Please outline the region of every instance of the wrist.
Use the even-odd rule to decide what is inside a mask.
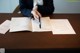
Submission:
[[[37,10],[38,8],[38,6],[34,6],[32,10]]]

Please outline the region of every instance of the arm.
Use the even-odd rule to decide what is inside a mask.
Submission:
[[[44,15],[49,14],[53,13],[54,9],[53,0],[44,0],[44,5],[42,6],[38,5],[38,11],[42,14],[46,14]]]
[[[27,8],[26,5],[25,0],[19,0],[20,10],[23,15],[29,17],[31,16],[31,12],[32,10]]]

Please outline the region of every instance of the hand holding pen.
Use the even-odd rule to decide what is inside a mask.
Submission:
[[[36,10],[32,10],[31,12],[33,16],[35,19],[39,19],[39,16],[41,19],[42,15]]]
[[[32,19],[39,19],[39,24],[40,22],[39,26],[41,29],[41,17],[42,17],[40,13],[36,10],[34,10],[31,12],[34,18]]]

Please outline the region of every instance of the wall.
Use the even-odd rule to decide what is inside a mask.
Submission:
[[[12,13],[16,7],[19,3],[19,1],[17,0],[0,0],[0,13]]]
[[[10,9],[9,0],[5,1],[6,0],[0,0],[0,13],[10,12]]]
[[[75,0],[77,1],[73,0],[54,0],[55,10],[54,14],[55,13],[80,13],[80,0]]]
[[[54,0],[55,12],[53,13],[80,13],[80,0],[75,0],[77,1],[73,0]],[[7,1],[3,0],[0,0],[0,13],[12,13],[16,7],[19,3],[19,0],[5,0]]]

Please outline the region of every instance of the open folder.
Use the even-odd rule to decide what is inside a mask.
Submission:
[[[41,18],[41,29],[39,26],[39,20],[35,19],[36,20],[31,19],[28,17],[12,17],[11,19],[10,28],[10,32],[15,32],[22,31],[26,31],[39,32],[47,31],[51,31],[50,18],[49,17],[45,17]]]

